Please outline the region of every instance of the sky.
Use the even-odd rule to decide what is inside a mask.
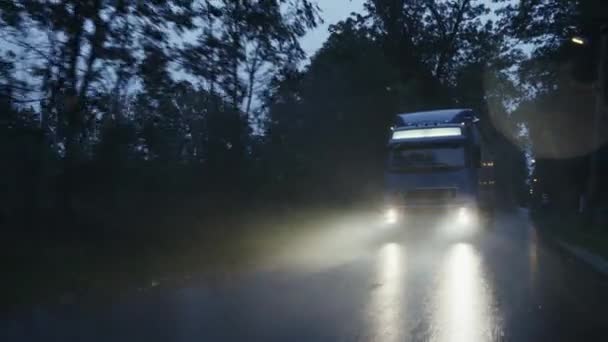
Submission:
[[[319,25],[316,29],[309,32],[301,39],[301,45],[309,58],[321,47],[329,35],[328,30],[329,26],[347,18],[353,12],[362,12],[365,0],[317,0],[317,3],[321,10],[321,16],[325,22],[321,25]],[[501,6],[488,0],[486,3],[491,9],[495,9]],[[490,15],[490,19],[494,19],[494,15]]]
[[[316,29],[309,32],[302,38],[301,45],[309,58],[320,48],[329,35],[328,30],[329,26],[347,18],[352,12],[362,12],[364,0],[317,0],[317,3],[321,10],[321,17],[325,20],[323,24],[318,26]]]

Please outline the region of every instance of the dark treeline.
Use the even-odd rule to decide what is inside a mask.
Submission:
[[[530,57],[520,62],[518,75],[522,83],[525,94],[512,115],[526,124],[529,146],[535,160],[530,181],[531,204],[535,207],[546,207],[558,215],[583,214],[584,220],[600,216],[602,220],[593,220],[598,228],[606,218],[608,184],[600,177],[608,168],[606,121],[608,97],[606,75],[600,77],[601,67],[608,65],[608,50],[601,52],[602,38],[608,43],[607,33],[601,36],[602,26],[608,25],[608,5],[605,1],[583,0],[577,1],[561,1],[533,2],[505,8],[503,21],[510,35],[521,41],[536,46]],[[572,37],[579,37],[586,41],[584,45],[572,43]]]
[[[63,220],[96,212],[103,216],[113,216],[121,208],[139,208],[151,214],[166,207],[178,207],[185,196],[204,198],[202,194],[241,192],[248,193],[256,185],[254,174],[264,176],[256,168],[260,158],[261,138],[254,130],[262,130],[258,94],[268,78],[284,65],[297,64],[305,57],[297,40],[320,21],[317,6],[306,0],[278,1],[136,1],[24,1],[2,2],[0,9],[3,53],[0,62],[2,110],[2,216],[28,220],[44,213]]]
[[[320,22],[322,15],[312,0],[275,1],[191,0],[152,1],[74,0],[68,1],[16,0],[0,3],[0,190],[0,209],[4,222],[30,223],[79,217],[87,223],[101,217],[120,217],[176,210],[210,210],[221,207],[236,211],[247,203],[264,202],[281,208],[299,203],[371,198],[380,190],[386,137],[394,113],[448,107],[471,107],[480,114],[485,132],[496,149],[497,184],[503,204],[524,203],[529,199],[528,159],[537,158],[533,174],[548,191],[574,211],[589,173],[590,133],[595,100],[592,84],[596,81],[601,19],[595,15],[607,12],[603,1],[498,1],[454,0],[448,1],[368,0],[364,11],[330,27],[331,35],[305,68],[299,39]],[[571,35],[587,35],[590,44],[580,47],[568,42]]]

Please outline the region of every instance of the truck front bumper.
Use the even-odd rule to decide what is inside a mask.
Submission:
[[[468,225],[477,224],[479,220],[479,210],[475,204],[468,202],[454,203],[436,205],[438,204],[428,205],[412,205],[386,206],[384,213],[384,220],[387,225],[396,225],[410,222],[427,221],[450,225]]]

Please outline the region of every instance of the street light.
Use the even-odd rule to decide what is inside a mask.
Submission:
[[[570,39],[570,41],[573,43],[579,45],[586,45],[588,42],[586,38],[577,36],[575,36]]]

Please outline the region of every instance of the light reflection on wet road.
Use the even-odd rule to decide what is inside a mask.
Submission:
[[[482,270],[480,257],[478,253],[470,244],[459,243],[449,247],[440,271],[441,277],[438,291],[436,292],[435,305],[434,326],[439,330],[436,337],[440,341],[484,341],[492,339],[492,331],[501,329],[501,327],[494,325],[492,313],[492,300],[488,285]]]
[[[403,311],[407,306],[405,302],[404,295],[406,291],[403,280],[406,270],[405,254],[402,246],[397,243],[389,243],[381,247],[378,253],[377,260],[375,283],[373,285],[373,290],[370,294],[370,306],[368,311],[370,315],[371,324],[373,328],[372,334],[376,340],[391,342],[392,341],[398,341],[402,340],[403,330],[402,322],[405,314]]]
[[[337,220],[322,234],[299,239],[269,259],[277,262],[271,266],[219,278],[195,277],[181,286],[156,286],[145,291],[120,296],[106,303],[81,302],[51,307],[39,307],[0,319],[0,341],[219,341],[223,340],[310,341],[493,341],[572,340],[578,338],[589,340],[605,339],[608,334],[608,316],[604,312],[608,298],[608,282],[604,278],[546,246],[524,213],[499,216],[494,226],[475,239],[467,241],[437,241],[431,234],[384,230],[361,218]]]

